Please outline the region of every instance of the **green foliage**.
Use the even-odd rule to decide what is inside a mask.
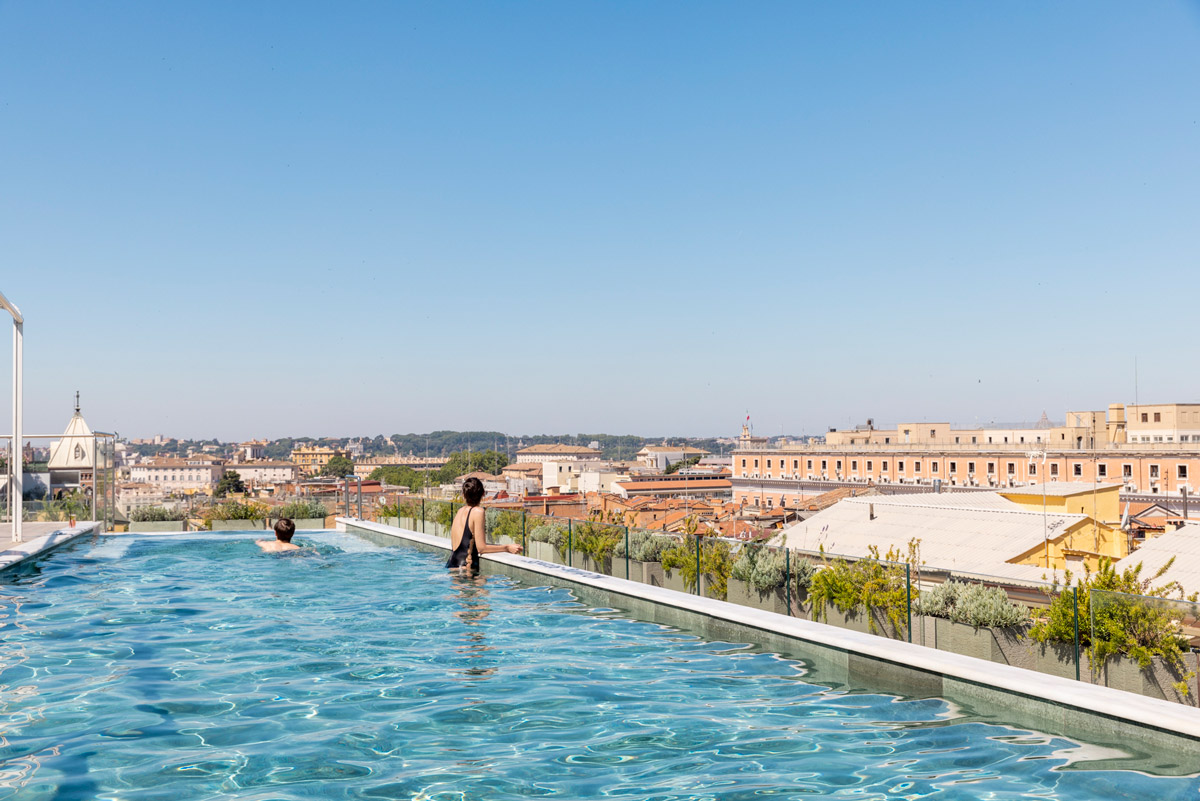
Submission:
[[[573,535],[573,549],[581,552],[588,556],[594,563],[601,564],[612,556],[619,541],[623,544],[624,536],[623,530],[616,526],[597,521],[587,521],[576,525]]]
[[[998,587],[989,587],[977,582],[948,581],[914,599],[914,613],[946,619],[979,627],[1011,628],[1023,625],[1029,620],[1029,610],[1025,606],[1012,603],[1004,590]]]
[[[277,510],[277,517],[293,519],[308,519],[325,518],[329,513],[325,505],[319,501],[311,500],[296,500],[284,505]]]
[[[808,592],[817,567],[809,558],[795,557],[789,560],[782,549],[753,544],[745,544],[741,549],[731,571],[731,576],[746,583],[759,592],[767,592],[783,586],[788,565],[790,560],[793,585],[797,598]]]
[[[377,517],[381,519],[392,517],[417,521],[421,520],[422,510],[422,502],[418,498],[409,500],[380,504],[377,508]]]
[[[675,473],[682,469],[694,466],[700,462],[701,456],[695,456],[670,464],[664,469],[663,474],[666,475]]]
[[[868,628],[875,634],[877,628],[874,616],[869,613],[871,609],[881,609],[897,631],[907,625],[908,593],[905,566],[895,563],[902,555],[890,549],[884,561],[880,560],[878,548],[872,545],[869,549],[870,558],[851,561],[838,557],[812,576],[810,593],[815,619],[824,618],[829,603],[844,613],[868,612]]]
[[[504,537],[513,543],[522,544],[522,521],[523,513],[519,511],[488,509],[487,514],[487,529],[494,538]]]
[[[1186,596],[1178,582],[1155,584],[1172,566],[1174,559],[1170,560],[1150,578],[1141,578],[1142,563],[1119,572],[1108,558],[1103,558],[1095,574],[1085,564],[1085,575],[1075,586],[1078,597],[1078,622],[1080,646],[1086,649],[1093,665],[1100,665],[1110,658],[1121,654],[1137,660],[1142,670],[1149,667],[1156,656],[1183,675],[1183,680],[1174,686],[1186,696],[1190,691],[1189,681],[1195,676],[1194,671],[1188,671],[1183,659],[1189,643],[1181,634],[1181,625],[1187,610],[1198,602],[1197,594]],[[1069,587],[1073,575],[1067,571],[1061,592],[1056,581],[1049,610],[1039,615],[1030,633],[1036,641],[1074,642],[1075,604]]]
[[[431,473],[431,481],[438,484],[450,484],[458,477],[471,472],[483,472],[494,475],[498,474],[508,463],[508,458],[506,454],[490,450],[485,451],[459,452],[451,453],[446,464],[438,470]]]
[[[224,497],[230,493],[244,493],[246,488],[244,483],[239,474],[235,471],[225,471],[222,474],[214,490],[214,497]]]
[[[320,475],[340,478],[354,474],[354,464],[352,460],[344,456],[339,455],[335,455],[321,468]]]
[[[528,538],[533,541],[548,542],[559,551],[565,553],[567,549],[568,532],[566,526],[557,522],[544,517],[531,518],[527,519]]]
[[[269,515],[269,510],[266,505],[254,502],[247,502],[232,501],[210,507],[203,513],[203,519],[210,524],[214,521],[239,520],[265,520]]]
[[[387,465],[376,468],[369,474],[368,479],[380,481],[386,485],[407,487],[411,492],[419,492],[432,484],[429,472],[416,470],[406,465]]]
[[[630,532],[630,539],[629,548],[631,557],[637,561],[646,562],[661,562],[662,556],[665,551],[675,544],[674,538],[656,534],[646,531],[638,530]]]
[[[443,526],[446,530],[446,534],[449,535],[449,529],[452,525],[456,513],[463,503],[428,501],[426,503],[426,519]]]
[[[90,512],[90,508],[87,497],[83,492],[76,490],[65,494],[62,497],[44,502],[41,509],[34,514],[34,519],[40,522],[63,522],[68,521],[73,514],[77,521],[86,519]]]
[[[130,512],[130,522],[158,522],[181,521],[187,518],[184,510],[157,506],[138,507]]]
[[[730,545],[726,541],[705,537],[687,537],[675,541],[661,553],[661,561],[663,568],[672,572],[678,571],[689,591],[695,591],[697,586],[697,548],[699,552],[699,574],[709,577],[709,597],[724,599],[727,594],[727,583],[731,573],[733,562]]]

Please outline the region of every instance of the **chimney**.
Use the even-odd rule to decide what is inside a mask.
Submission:
[[[869,505],[868,503],[869,520],[875,520],[874,504],[870,503]]]
[[[940,478],[934,480],[933,485],[934,483],[934,492],[939,495],[942,491],[942,481]]]

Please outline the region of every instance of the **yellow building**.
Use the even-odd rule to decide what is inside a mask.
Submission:
[[[300,445],[294,448],[291,455],[291,460],[299,469],[302,474],[310,476],[319,474],[332,458],[339,456],[349,459],[349,452],[341,449],[330,448],[326,446]]]
[[[1112,484],[1087,485],[1071,482],[1041,484],[1001,490],[999,495],[1029,511],[1036,512],[1043,511],[1061,521],[1043,546],[1033,548],[1013,559],[1014,563],[1036,565],[1061,570],[1065,568],[1079,569],[1085,561],[1093,569],[1097,568],[1101,557],[1110,557],[1115,561],[1129,555],[1129,539],[1120,527],[1120,485]]]

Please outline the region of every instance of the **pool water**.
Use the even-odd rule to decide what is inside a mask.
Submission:
[[[157,537],[111,536],[56,552],[0,587],[0,799],[488,799],[980,799],[1196,799],[1200,781],[1113,770],[1066,770],[1080,749],[1066,739],[965,719],[946,701],[837,690],[805,681],[804,665],[736,643],[706,642],[686,633],[582,606],[567,590],[527,586],[499,576],[471,579],[446,574],[440,557],[405,547],[381,547],[344,533],[298,536],[307,546],[303,554],[262,554],[247,534]]]

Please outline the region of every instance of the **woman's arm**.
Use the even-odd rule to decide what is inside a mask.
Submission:
[[[477,551],[481,554],[487,553],[506,552],[516,554],[521,553],[521,546],[515,544],[499,545],[488,544],[485,537],[486,512],[480,507],[474,507],[468,513],[468,520],[471,524],[471,529],[474,533]],[[480,513],[476,516],[476,511]]]

